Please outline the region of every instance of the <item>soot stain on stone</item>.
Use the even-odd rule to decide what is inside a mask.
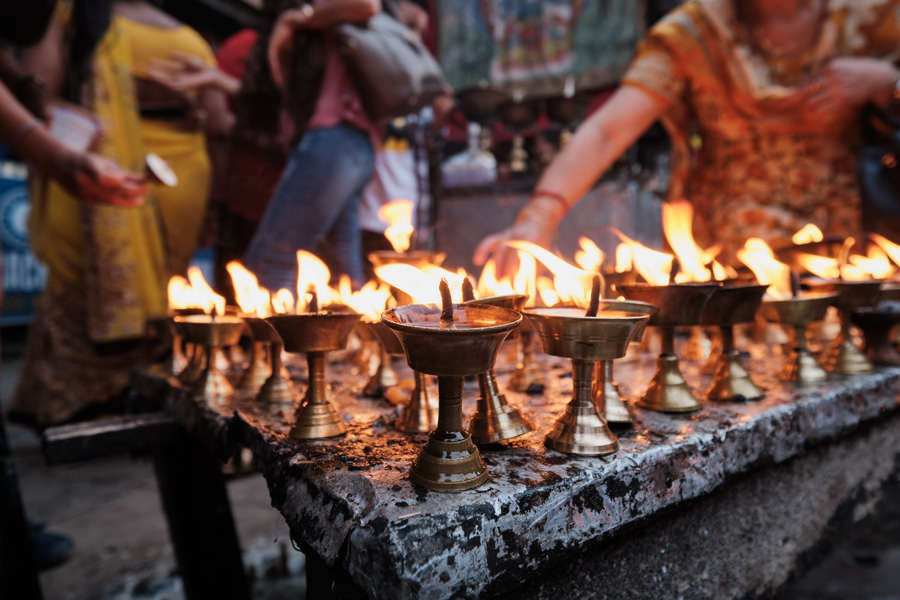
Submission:
[[[610,477],[605,480],[607,496],[611,499],[615,499],[636,498],[641,489],[640,481],[636,478],[631,478],[626,482],[619,478],[614,477]]]
[[[389,523],[388,519],[382,516],[380,516],[368,522],[368,526],[372,528],[376,535],[382,535],[386,530]]]

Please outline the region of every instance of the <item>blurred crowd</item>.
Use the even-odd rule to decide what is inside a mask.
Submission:
[[[423,208],[429,201],[427,174],[415,149],[429,131],[439,131],[453,103],[449,92],[419,113],[378,124],[370,119],[329,30],[338,22],[364,22],[381,9],[388,11],[419,37],[430,27],[427,0],[363,0],[265,1],[261,28],[241,30],[224,40],[210,40],[150,2],[137,0],[44,0],[27,6],[5,6],[2,22],[12,25],[2,34],[3,142],[32,165],[30,234],[33,252],[49,269],[42,305],[29,333],[23,370],[11,410],[13,417],[41,427],[90,416],[100,406],[107,411],[121,401],[132,366],[150,361],[163,350],[153,325],[167,315],[166,283],[172,275],[184,275],[198,244],[215,247],[217,283],[229,286],[223,267],[231,259],[243,260],[269,289],[292,288],[296,277],[296,250],[305,249],[323,257],[336,277],[347,274],[356,286],[363,284],[366,253],[386,246],[377,208],[391,200],[404,197]]]

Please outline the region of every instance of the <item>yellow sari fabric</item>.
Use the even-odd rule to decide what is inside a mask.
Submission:
[[[146,150],[156,154],[168,162],[180,181],[176,187],[153,186],[164,226],[165,237],[173,273],[184,275],[197,244],[204,220],[212,179],[212,165],[207,151],[206,136],[200,128],[187,130],[165,120],[141,118],[140,129]],[[195,30],[187,26],[171,28],[160,28],[136,22],[118,15],[115,20],[128,41],[131,53],[131,70],[134,77],[147,77],[154,60],[169,60],[174,53],[196,57],[210,67],[217,64],[211,48]]]
[[[148,321],[167,315],[166,288],[168,269],[158,209],[152,194],[141,208],[126,208],[92,205],[77,200],[53,183],[41,178],[34,182],[30,225],[33,251],[48,268],[47,285],[38,314],[30,329],[20,377],[9,416],[42,427],[67,421],[120,396],[127,387],[134,368],[159,356],[158,338],[148,334]],[[127,49],[116,27],[112,26],[96,49],[85,106],[100,118],[105,134],[96,151],[113,158],[132,171],[142,172],[144,153],[139,134]]]
[[[774,59],[760,53],[734,13],[734,0],[690,0],[670,13],[646,34],[623,81],[652,95],[668,108],[662,120],[673,142],[669,199],[688,198],[695,206],[695,236],[704,247],[720,241],[724,247],[722,259],[735,264],[735,253],[748,237],[759,237],[775,245],[788,243],[792,234],[808,222],[818,225],[827,235],[856,235],[860,226],[860,204],[856,165],[859,137],[860,109],[849,109],[826,120],[808,117],[792,100],[798,86],[815,74],[832,58],[850,56],[896,60],[900,54],[900,0],[825,0],[825,15],[816,43],[806,51],[786,59]]]
[[[167,315],[166,288],[168,269],[157,202],[152,194],[145,198],[145,206],[133,208],[93,205],[75,199],[55,183],[39,178],[34,185],[30,225],[32,245],[36,256],[48,266],[50,286],[65,288],[74,301],[77,297],[84,308],[89,337],[95,344],[144,336],[148,319]],[[140,137],[130,73],[128,47],[117,28],[111,27],[97,48],[93,68],[89,109],[97,115],[104,129],[103,137],[95,151],[115,159],[126,168],[139,173],[143,171],[144,152]]]

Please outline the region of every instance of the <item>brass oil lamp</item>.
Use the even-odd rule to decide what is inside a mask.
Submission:
[[[852,322],[863,331],[865,343],[864,351],[866,356],[874,365],[883,366],[900,366],[900,354],[892,342],[891,337],[892,330],[900,321],[900,312],[883,303],[892,303],[900,301],[900,284],[892,282],[885,282],[881,286],[876,305],[872,307],[865,307],[854,312],[851,318]]]
[[[216,407],[221,405],[223,399],[232,394],[234,390],[224,373],[217,367],[216,358],[223,348],[237,344],[245,327],[244,321],[237,317],[227,315],[218,317],[214,312],[212,315],[200,315],[178,316],[174,318],[175,324],[181,331],[186,341],[193,344],[197,350],[194,356],[200,355],[202,359],[200,376],[191,384],[192,393],[197,397]]]
[[[612,425],[630,425],[636,420],[632,410],[622,397],[614,380],[613,371],[614,360],[608,359],[599,359],[595,365],[593,387],[593,396],[594,402],[601,417],[608,423]],[[629,313],[644,314],[651,316],[658,308],[643,302],[623,300],[612,300],[600,302],[600,311],[620,311]],[[632,341],[641,342],[646,326],[641,326],[633,334]]]
[[[385,390],[390,387],[397,385],[399,379],[390,362],[391,354],[375,332],[375,328],[382,326],[380,322],[376,323],[363,320],[359,324],[356,330],[359,335],[364,341],[373,342],[378,347],[378,364],[375,371],[364,386],[361,392],[363,396],[375,398],[383,397]]]
[[[869,373],[874,370],[873,364],[855,344],[850,330],[853,312],[859,309],[875,305],[878,301],[882,281],[875,280],[853,281],[843,280],[839,281],[811,279],[804,282],[807,286],[817,291],[838,293],[834,305],[840,313],[841,333],[832,343],[823,361],[824,368],[828,371],[843,374],[860,374]]]
[[[398,430],[405,433],[426,433],[431,431],[436,427],[438,418],[438,403],[424,374],[414,370],[414,388],[410,400],[394,423],[394,427]],[[404,350],[397,336],[383,322],[362,324],[377,337],[385,350],[389,355],[404,356]]]
[[[794,343],[792,352],[779,375],[782,380],[803,383],[814,383],[826,379],[827,373],[815,360],[808,350],[806,328],[811,324],[822,320],[828,308],[837,299],[837,294],[818,292],[803,292],[791,298],[783,299],[764,299],[762,303],[762,312],[766,319],[794,329]]]
[[[250,392],[256,394],[270,374],[271,367],[266,356],[267,344],[258,340],[253,336],[249,360],[236,386],[237,390]]]
[[[641,407],[662,412],[695,412],[703,407],[686,382],[680,370],[678,357],[674,350],[675,327],[699,325],[707,301],[720,284],[716,283],[671,283],[667,285],[634,284],[620,286],[621,290],[629,300],[637,300],[657,306],[658,310],[650,319],[649,324],[659,328],[662,335],[662,351],[658,358],[658,368],[647,390],[638,402]]]
[[[286,351],[292,353],[303,353],[307,356],[309,382],[307,390],[295,414],[295,421],[288,435],[293,439],[304,440],[334,437],[346,433],[346,427],[328,397],[325,375],[326,369],[325,354],[345,348],[350,334],[362,316],[356,313],[320,312],[314,309],[311,313],[276,315],[265,319],[276,331],[282,340]],[[311,305],[317,307],[315,298]]]
[[[768,286],[755,284],[749,285],[739,281],[725,281],[723,286],[714,291],[707,302],[701,321],[702,325],[717,326],[721,333],[721,350],[714,366],[712,382],[706,393],[708,399],[714,401],[742,401],[760,399],[765,394],[753,381],[741,361],[739,353],[735,347],[733,329],[735,325],[753,322]]]
[[[516,311],[494,306],[452,304],[447,282],[441,281],[442,305],[440,309],[426,305],[411,305],[390,309],[383,313],[382,320],[398,337],[404,349],[408,364],[415,371],[438,376],[439,408],[438,423],[410,470],[410,480],[429,489],[440,491],[461,491],[476,487],[487,481],[488,473],[477,448],[462,423],[462,394],[464,377],[483,373],[493,366],[501,343],[523,319]]]
[[[203,310],[199,308],[173,309],[173,316],[165,319],[165,326],[172,338],[172,355],[163,363],[151,366],[151,372],[164,377],[175,376],[181,379],[181,375],[189,366],[195,350],[192,345],[186,348],[181,329],[174,321],[175,316],[203,314]],[[195,380],[202,368],[201,368],[193,375]]]
[[[495,443],[521,436],[534,430],[534,426],[521,413],[519,408],[509,403],[505,395],[500,392],[493,365],[490,369],[478,375],[479,393],[476,412],[468,424],[473,442],[478,445]],[[521,313],[528,298],[526,294],[512,294],[473,300],[467,303],[480,305],[497,306],[516,311]],[[507,339],[516,339],[518,331],[514,331]]]
[[[530,322],[525,321],[518,330],[519,342],[517,349],[517,359],[515,368],[509,382],[509,387],[517,392],[528,393],[542,393],[547,383],[546,377],[537,361],[534,339],[536,334]]]
[[[593,375],[596,361],[620,358],[625,355],[629,343],[648,321],[649,315],[615,310],[599,310],[599,276],[594,281],[591,305],[587,312],[577,308],[541,308],[528,310],[525,315],[533,324],[541,340],[544,353],[571,359],[573,374],[573,395],[564,412],[545,437],[545,446],[564,453],[588,456],[600,456],[616,452],[619,447],[618,441],[599,412],[594,402]]]
[[[283,342],[277,331],[263,318],[252,316],[244,316],[254,341],[254,356],[250,364],[261,363],[255,369],[262,381],[256,388],[256,400],[259,405],[274,405],[292,402],[296,396],[295,391],[282,361]]]

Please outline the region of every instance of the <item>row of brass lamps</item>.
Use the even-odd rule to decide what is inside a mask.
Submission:
[[[659,328],[663,339],[655,376],[637,404],[646,409],[674,413],[697,411],[703,406],[683,378],[674,348],[675,328],[703,326],[719,328],[722,349],[711,362],[714,377],[704,396],[711,401],[760,400],[765,393],[752,381],[734,345],[734,326],[753,322],[761,306],[765,318],[795,329],[793,352],[780,376],[787,381],[814,382],[826,378],[826,370],[842,373],[871,372],[873,363],[853,344],[849,328],[856,311],[887,299],[896,299],[900,286],[883,286],[881,281],[811,280],[806,285],[812,290],[777,299],[763,297],[773,281],[709,277],[709,281],[674,281],[677,262],[673,261],[668,282],[620,284],[616,290],[628,299],[600,300],[600,279],[594,276],[588,309],[571,307],[525,308],[529,295],[511,294],[475,299],[470,292],[463,303],[453,303],[445,280],[440,287],[440,304],[412,304],[401,288],[392,290],[402,305],[384,311],[379,320],[363,320],[356,312],[341,310],[318,311],[316,301],[308,313],[260,316],[223,314],[184,314],[174,317],[175,331],[195,348],[194,358],[180,375],[198,396],[215,403],[231,392],[230,385],[215,363],[221,348],[236,344],[245,326],[253,333],[253,357],[269,357],[265,364],[254,359],[237,386],[242,389],[258,389],[259,404],[282,406],[292,401],[294,393],[280,360],[281,351],[306,354],[310,381],[289,435],[296,439],[330,438],[347,430],[326,392],[325,354],[344,348],[354,327],[379,342],[388,356],[404,355],[416,378],[416,388],[395,427],[409,433],[429,432],[428,441],[410,470],[410,480],[433,490],[458,491],[480,486],[489,476],[477,446],[505,441],[534,430],[532,423],[501,392],[493,368],[501,343],[527,319],[519,339],[520,358],[509,384],[520,392],[542,384],[528,355],[536,335],[545,353],[572,361],[573,391],[571,400],[544,439],[550,449],[591,457],[616,452],[619,443],[607,425],[633,423],[635,414],[622,399],[613,380],[613,361],[624,357],[631,341],[641,341],[646,324]],[[811,356],[806,345],[806,327],[822,318],[831,304],[841,312],[842,333],[821,367]],[[441,260],[437,253],[394,252],[372,257],[375,265],[437,265]],[[476,412],[466,428],[462,426],[462,378],[477,375],[480,389]],[[437,406],[428,391],[426,374],[438,378]]]

